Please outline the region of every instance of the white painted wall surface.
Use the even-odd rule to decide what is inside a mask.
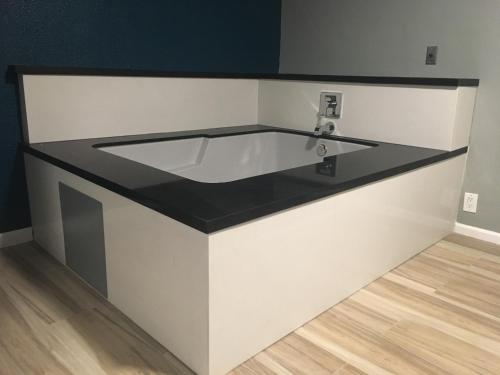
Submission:
[[[199,129],[252,124],[257,123],[257,98],[258,80],[181,78],[117,77],[87,76],[26,75],[23,79],[28,127],[29,127],[29,143],[124,135]]]
[[[417,86],[341,84],[295,81],[178,78],[118,77],[27,75],[24,79],[27,124],[30,143],[76,139],[187,130],[255,124],[273,125],[288,128],[312,131],[317,121],[320,91],[338,91],[344,93],[343,118],[337,121],[337,134],[357,138],[448,150],[459,148],[468,145],[476,92],[475,88],[462,87],[458,88]]]
[[[210,288],[209,292],[210,320],[209,324],[210,374],[223,374],[356,291],[452,232],[455,222],[466,157],[462,156],[278,213],[212,234],[209,239]]]
[[[362,85],[269,80],[259,82],[259,123],[264,124],[312,131],[316,123],[321,91],[343,92],[343,109],[342,118],[335,121],[337,128],[336,134],[350,137],[447,150],[452,150],[468,145],[470,128],[472,121],[476,89],[468,87],[450,88],[443,87]]]

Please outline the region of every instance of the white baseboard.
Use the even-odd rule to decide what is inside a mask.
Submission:
[[[8,247],[27,242],[32,241],[33,238],[32,233],[32,228],[30,227],[3,233],[0,233],[0,248]]]
[[[491,243],[500,244],[500,233],[476,227],[463,224],[456,222],[455,225],[454,232],[458,234],[489,242]]]

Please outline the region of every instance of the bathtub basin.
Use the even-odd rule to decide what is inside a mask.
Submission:
[[[327,157],[367,149],[373,147],[368,145],[290,133],[274,131],[226,136],[208,137],[199,137],[171,140],[144,142],[132,144],[124,144],[99,147],[102,151],[187,178],[195,181],[207,183],[220,183],[233,181],[260,175],[322,162]]]

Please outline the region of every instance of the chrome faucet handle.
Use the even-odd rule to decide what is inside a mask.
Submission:
[[[323,125],[320,125],[321,117],[320,117],[316,126],[314,130],[314,134],[315,136],[326,135],[331,135],[335,130],[336,124],[332,121],[330,121]]]

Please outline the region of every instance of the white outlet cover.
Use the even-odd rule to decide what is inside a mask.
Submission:
[[[465,192],[464,196],[463,211],[472,213],[476,213],[477,211],[478,198],[478,194]]]

